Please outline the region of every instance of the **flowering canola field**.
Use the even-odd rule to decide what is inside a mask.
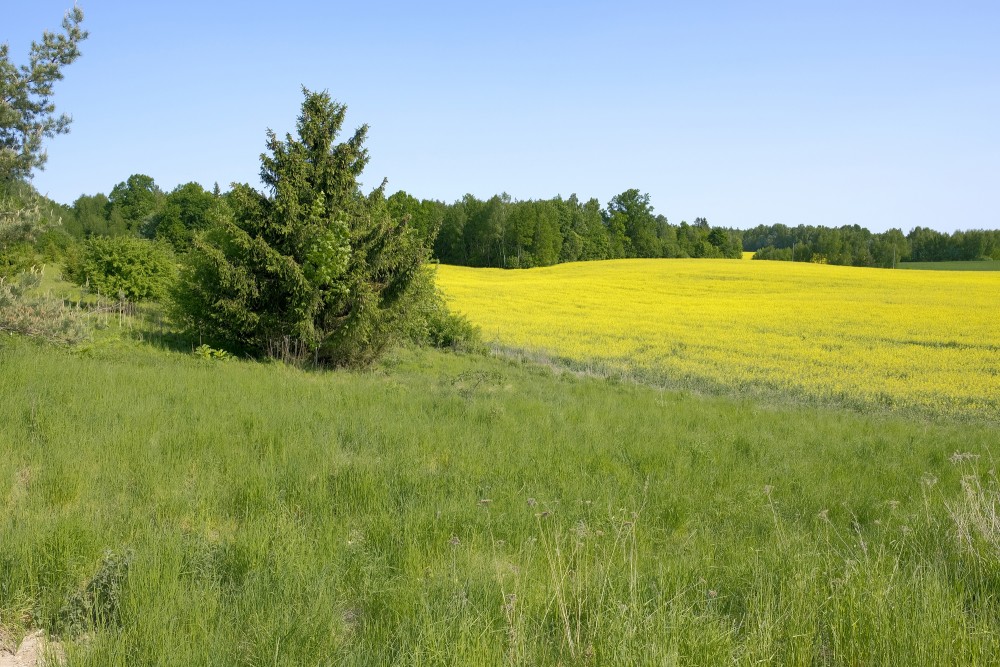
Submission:
[[[935,413],[1000,419],[1000,272],[897,271],[787,262],[671,259],[588,262],[525,270],[478,269],[443,265],[437,268],[437,281],[453,308],[481,327],[486,339],[583,363],[594,362],[628,371],[650,372],[675,383],[751,392],[774,391],[819,400],[871,406],[909,408]]]

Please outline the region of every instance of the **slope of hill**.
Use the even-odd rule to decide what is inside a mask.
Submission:
[[[72,664],[494,664],[776,663],[781,664],[987,664],[1000,652],[995,509],[1000,501],[991,456],[1000,434],[992,425],[928,423],[821,408],[764,406],[748,400],[706,397],[571,375],[508,360],[403,350],[369,373],[306,373],[274,364],[212,361],[130,345],[66,352],[4,337],[0,348],[0,636],[16,637],[37,626],[61,636]]]

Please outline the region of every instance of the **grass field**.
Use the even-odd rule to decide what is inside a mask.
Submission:
[[[942,262],[901,262],[898,268],[902,269],[931,270],[960,271],[1000,271],[1000,261],[946,261]]]
[[[90,344],[71,348],[44,347],[11,335],[0,339],[0,652],[37,627],[63,641],[70,665],[715,665],[992,665],[1000,651],[1000,487],[995,471],[1000,429],[990,410],[925,411],[922,405],[851,403],[862,410],[841,410],[820,394],[810,401],[769,401],[749,384],[688,377],[694,392],[625,381],[622,374],[577,372],[612,357],[543,366],[519,357],[484,357],[402,348],[368,372],[310,372],[268,363],[211,360],[157,348],[158,328],[141,316],[97,317],[101,329]],[[739,369],[764,328],[762,317],[732,294],[740,284],[758,310],[771,301],[806,308],[808,284],[840,322],[859,322],[844,293],[867,303],[896,303],[896,323],[954,295],[955,336],[991,330],[963,308],[986,307],[992,298],[971,274],[880,272],[781,263],[672,260],[638,280],[633,262],[594,264],[600,275],[551,278],[556,269],[473,274],[440,266],[441,282],[455,299],[456,285],[479,286],[534,328],[565,285],[590,286],[582,305],[599,314],[589,346],[608,334],[608,312],[639,333],[649,324],[626,308],[642,293],[649,311],[671,302],[693,358],[725,334],[732,369]],[[789,320],[774,341],[799,351],[821,336],[787,334],[825,321],[817,315]],[[581,309],[565,301],[555,326],[570,336]],[[975,347],[927,345],[917,347],[926,365],[938,349],[967,353]],[[714,299],[736,312],[723,316],[704,305]],[[842,344],[865,350],[857,341],[859,331],[848,329]],[[939,313],[923,333],[943,330]],[[53,272],[44,289],[63,289]],[[726,321],[744,333],[724,332]]]
[[[1000,273],[894,271],[801,263],[716,260],[622,260],[568,264],[523,272],[438,266],[438,281],[454,308],[481,326],[486,337],[508,346],[568,360],[579,366],[600,365],[676,386],[849,405],[863,409],[910,410],[914,413],[1000,419],[1000,328],[995,315],[1000,311]]]
[[[571,375],[501,359],[402,350],[370,373],[309,373],[270,364],[207,361],[137,345],[61,351],[7,338],[0,346],[0,629],[10,638],[39,626],[64,639],[72,665],[772,664],[990,664],[1000,652],[1000,539],[994,453],[999,431],[989,424],[932,424],[822,408],[766,407],[749,400],[705,397]]]

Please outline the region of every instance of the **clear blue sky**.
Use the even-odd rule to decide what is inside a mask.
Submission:
[[[35,178],[36,187],[61,202],[109,189],[132,173],[148,173],[166,191],[186,181],[258,184],[258,161],[267,130],[292,131],[301,100],[300,85],[327,91],[349,107],[348,127],[370,123],[368,188],[388,177],[390,193],[402,188],[418,197],[453,201],[468,192],[483,198],[504,191],[519,199],[577,195],[602,201],[633,186],[650,194],[654,207],[674,222],[703,215],[716,225],[747,227],[759,224],[860,224],[875,230],[922,225],[940,229],[1000,227],[1000,2],[901,2],[800,0],[795,2],[440,2],[170,1],[79,0],[91,35],[55,93],[57,108],[74,116],[71,133],[48,141],[49,163]],[[71,0],[3,0],[1,40],[9,43],[15,63],[25,62],[30,41],[58,25]]]

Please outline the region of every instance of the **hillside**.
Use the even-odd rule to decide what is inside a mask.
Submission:
[[[0,544],[0,626],[9,638],[39,626],[63,638],[72,664],[634,664],[638,655],[650,663],[988,664],[998,651],[995,524],[988,520],[999,496],[990,456],[1000,434],[993,426],[933,424],[821,408],[767,407],[749,400],[705,397],[559,373],[532,364],[424,351],[399,351],[370,373],[310,373],[271,364],[208,361],[142,346],[99,346],[73,354],[5,337],[0,345]]]

